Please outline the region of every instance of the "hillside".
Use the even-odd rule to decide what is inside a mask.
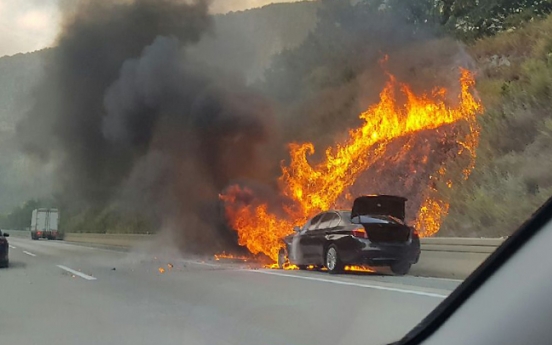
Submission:
[[[48,50],[0,58],[0,117],[0,210],[8,210],[24,201],[34,197],[38,194],[43,195],[51,192],[51,184],[48,174],[44,174],[46,168],[36,164],[28,157],[19,153],[17,145],[14,139],[16,123],[32,105],[32,90],[37,84],[43,73],[43,60],[48,54]]]
[[[445,234],[500,236],[508,235],[552,195],[552,127],[552,87],[552,15],[544,20],[536,21],[519,30],[503,33],[476,41],[468,50],[478,63],[478,90],[487,111],[480,119],[482,127],[481,139],[475,171],[462,187],[454,192],[449,216],[444,224]],[[473,229],[481,229],[479,234]]]
[[[47,50],[24,54],[20,54],[0,58],[0,74],[2,77],[0,80],[0,131],[10,131],[14,129],[15,123],[22,113],[26,111],[33,87],[37,84],[43,73],[43,59],[47,54]]]
[[[196,46],[190,48],[192,55],[201,58],[204,62],[230,72],[241,72],[250,83],[261,77],[264,71],[270,64],[273,55],[285,49],[292,49],[301,43],[315,26],[317,19],[317,10],[320,5],[316,2],[298,2],[292,3],[272,4],[261,8],[215,16],[214,29]]]

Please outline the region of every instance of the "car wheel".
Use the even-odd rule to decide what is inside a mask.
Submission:
[[[284,248],[283,248],[279,250],[278,254],[278,258],[277,262],[278,268],[283,269],[286,261],[286,252]]]
[[[344,266],[339,257],[338,251],[336,246],[334,245],[330,245],[327,249],[325,255],[325,266],[330,274],[333,274],[338,273],[342,271]]]
[[[395,274],[398,275],[402,276],[407,274],[409,271],[411,267],[411,263],[405,262],[399,262],[390,266],[391,271]]]

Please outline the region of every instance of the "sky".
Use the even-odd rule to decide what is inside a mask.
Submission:
[[[17,54],[15,53],[34,51],[49,46],[54,40],[57,30],[60,16],[57,7],[57,0],[0,0],[0,56]]]
[[[60,15],[58,8],[59,1],[78,1],[76,0],[0,0],[0,56],[11,55],[39,50],[53,45],[59,27]],[[264,6],[271,3],[282,2],[290,2],[298,0],[214,0],[211,8],[213,13],[225,13],[231,11],[235,11]]]

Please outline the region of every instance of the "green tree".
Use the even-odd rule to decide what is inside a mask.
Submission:
[[[0,227],[6,229],[24,229],[30,227],[32,211],[37,208],[44,207],[44,202],[37,200],[29,200],[22,205],[16,207],[7,215],[0,217]]]
[[[441,8],[441,24],[446,26],[464,39],[473,39],[496,34],[501,31],[518,28],[523,24],[531,21],[536,18],[541,18],[552,12],[552,0],[442,0],[439,5]]]
[[[301,45],[291,50],[286,50],[274,57],[271,66],[266,70],[264,80],[260,86],[265,92],[282,103],[287,104],[306,99],[329,87],[335,87],[349,82],[368,66],[374,66],[381,57],[384,52],[390,52],[423,36],[421,32],[427,25],[405,25],[405,18],[414,17],[409,14],[416,9],[416,13],[426,11],[429,5],[422,6],[426,10],[408,6],[395,9],[384,0],[363,1],[353,4],[349,1],[335,0],[322,0],[319,5],[317,25]],[[412,30],[413,26],[420,30]]]

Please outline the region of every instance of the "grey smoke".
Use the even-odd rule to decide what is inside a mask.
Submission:
[[[147,216],[159,227],[172,229],[181,247],[196,251],[221,244],[215,235],[219,227],[217,194],[232,180],[246,178],[255,179],[260,169],[257,165],[258,150],[269,134],[266,124],[271,112],[267,102],[235,81],[186,58],[186,47],[197,42],[211,25],[207,1],[197,0],[190,4],[175,0],[139,0],[111,3],[86,0],[80,2],[66,13],[62,31],[42,85],[36,89],[35,104],[18,126],[20,142],[26,151],[46,161],[56,161],[58,187],[64,197],[85,207],[104,208],[117,203],[119,208]]]

